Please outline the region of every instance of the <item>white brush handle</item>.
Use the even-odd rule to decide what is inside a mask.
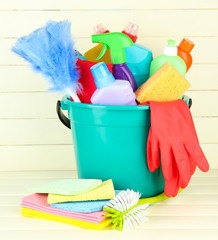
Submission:
[[[78,96],[77,95],[77,94],[75,90],[76,89],[66,89],[66,92],[73,98],[74,102],[78,102],[81,103],[81,102]]]

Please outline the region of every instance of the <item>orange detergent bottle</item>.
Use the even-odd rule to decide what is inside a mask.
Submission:
[[[192,57],[190,53],[192,50],[194,46],[194,44],[191,40],[184,38],[181,42],[178,47],[178,51],[177,55],[183,59],[187,67],[186,69],[186,73],[188,71],[192,64]]]

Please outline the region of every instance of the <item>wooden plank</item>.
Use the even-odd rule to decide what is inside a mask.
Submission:
[[[208,9],[218,8],[217,0],[210,0],[208,1],[200,0],[197,2],[194,0],[186,1],[178,2],[180,1],[169,0],[164,3],[163,1],[159,0],[147,2],[141,1],[137,4],[137,0],[134,5],[131,0],[119,1],[112,0],[109,2],[103,2],[99,0],[93,1],[91,5],[89,0],[77,1],[73,2],[73,4],[67,0],[62,0],[61,2],[57,0],[46,0],[48,1],[39,0],[35,2],[31,2],[27,0],[20,0],[18,4],[17,1],[10,0],[2,2],[1,7],[2,10],[7,9],[12,10],[10,9],[17,10],[39,10],[43,9],[50,10],[54,10],[58,9],[63,10],[63,9],[70,10],[80,10],[87,9],[91,10],[100,9],[98,10],[107,9],[109,10],[120,9],[134,10],[139,9],[152,9],[150,10],[157,9],[175,9],[173,10],[182,9]]]
[[[218,209],[217,205],[207,204],[199,205],[164,205],[164,203],[161,205],[153,205],[149,210],[148,216],[177,216],[175,217],[182,216],[218,216]],[[10,209],[12,207],[6,207],[8,208]],[[6,210],[6,208],[5,207],[5,212]]]
[[[1,232],[2,239],[30,240],[47,239],[49,240],[70,239],[73,235],[75,239],[85,240],[87,239],[92,240],[96,240],[96,235],[98,235],[99,239],[109,240],[118,238],[117,236],[119,235],[119,240],[129,240],[137,238],[135,237],[142,239],[146,236],[147,239],[158,240],[160,239],[160,235],[162,240],[175,240],[175,235],[177,240],[183,240],[187,238],[190,239],[205,240],[205,236],[211,240],[217,240],[218,230],[214,229],[158,229],[158,231],[155,229],[149,229],[137,228],[133,231],[126,231],[118,232],[114,230],[110,229],[111,230],[98,231],[98,232],[85,229],[76,228],[72,227],[71,229],[50,229],[44,230],[38,229],[36,230],[30,229],[15,231],[5,230]],[[46,221],[41,220],[42,224],[46,224]],[[31,219],[28,221],[33,221],[37,219]]]
[[[50,87],[45,80],[40,74],[36,74],[27,66],[11,66],[0,66],[0,79],[5,82],[1,86],[0,92],[44,92]],[[218,64],[193,64],[190,70],[187,75],[187,78],[191,84],[190,90],[196,90],[209,91],[214,90],[212,91],[218,90]],[[208,82],[208,76],[209,75],[210,79]]]
[[[3,83],[1,88],[1,92],[44,92],[50,87],[51,87],[45,80],[41,74],[36,74],[27,64],[23,66],[9,66],[11,65],[5,66],[0,66],[0,78]]]
[[[201,171],[198,169],[196,169],[196,171],[194,175],[193,174],[193,178],[204,178],[217,177],[218,175],[218,171],[217,173],[218,168],[212,169],[212,168],[207,172],[205,173]]]
[[[70,225],[47,220],[31,218],[27,217],[17,216],[19,217],[1,218],[0,221],[0,232],[2,231],[9,230],[13,231],[28,230],[28,229],[35,230],[42,229],[40,230],[45,230],[50,229],[50,230],[54,229],[59,230],[71,229],[75,229],[76,227]]]
[[[55,92],[47,92],[41,93],[35,92],[33,93],[0,93],[0,100],[2,100],[2,103],[5,99],[9,99],[7,100],[7,104],[8,105],[4,104],[0,106],[0,111],[2,111],[0,115],[0,118],[52,118],[57,119],[56,107],[57,101],[62,99],[63,95]],[[14,110],[12,111],[8,111],[9,109]],[[67,112],[64,113],[67,114]]]
[[[9,194],[9,196],[1,196],[0,201],[0,206],[20,206],[21,200],[25,195],[17,196],[13,196],[12,198]]]
[[[1,188],[0,197],[3,196],[9,196],[9,194],[12,198],[14,196],[19,197],[17,196],[23,197],[25,195],[29,195],[30,193],[29,194],[28,189],[32,186],[27,184],[29,183],[27,183],[25,187],[23,186],[2,186]]]
[[[162,54],[164,46],[167,45],[167,39],[175,39],[177,44],[179,44],[183,37],[187,37],[193,41],[196,45],[192,52],[193,58],[193,62],[197,64],[198,63],[218,63],[217,55],[218,53],[218,47],[217,45],[218,37],[208,36],[203,36],[195,37],[194,35],[190,35],[185,34],[178,37],[175,33],[167,37],[161,36],[161,33],[156,37],[148,35],[147,37],[143,36],[143,32],[141,32],[137,41],[140,44],[149,48],[152,52],[154,57],[158,56],[158,55]],[[0,48],[2,56],[0,60],[0,65],[23,64],[27,63],[14,53],[10,50],[16,41],[16,39],[1,38],[0,41]],[[91,33],[87,33],[87,35],[83,38],[76,36],[75,42],[75,46],[81,53],[85,53],[89,49],[95,46],[91,41]],[[210,46],[210,51],[204,46]],[[188,71],[191,72],[192,68]],[[213,77],[209,80],[212,81]],[[211,54],[211,50],[213,53],[215,54]],[[208,79],[208,74],[207,77]]]
[[[194,91],[188,90],[185,94],[191,98],[192,98],[193,106],[192,104],[191,110],[193,117],[208,117],[206,116],[213,117],[217,117],[218,115],[218,107],[214,107],[216,106],[214,104],[218,102],[218,91]]]
[[[205,216],[201,217],[197,216],[188,216],[190,217],[184,216],[185,217],[179,216],[175,216],[171,217],[165,216],[157,216],[159,217],[151,216],[153,217],[149,217],[149,221],[144,225],[143,226],[139,226],[140,230],[141,228],[154,229],[170,229],[174,228],[175,229],[188,229],[186,228],[193,229],[218,229],[218,218],[215,216]]]
[[[1,181],[3,179],[36,179],[36,181],[39,179],[53,179],[72,178],[76,178],[77,174],[76,171],[71,171],[67,170],[69,171],[9,171],[1,172],[0,177]],[[216,170],[214,174],[218,174]]]
[[[31,185],[33,187],[49,183],[55,181],[60,180],[60,178],[58,177],[53,177],[48,178],[42,178],[38,179],[32,178],[28,179],[28,180],[24,178],[16,179],[1,179],[0,182],[0,186],[21,186],[19,187],[23,186],[25,189],[26,187],[26,185]],[[70,177],[63,177],[63,179],[67,179]],[[40,171],[37,171],[39,175],[40,175]],[[48,175],[49,173],[51,171],[48,171]],[[76,171],[74,170],[73,170],[71,171]],[[71,178],[72,180],[72,175]]]
[[[217,82],[218,76],[218,65],[216,64],[193,64],[191,68],[188,72],[187,74],[187,78],[189,81],[191,85],[190,91],[191,90],[215,90],[213,91],[218,90],[218,80]]]
[[[128,21],[136,23],[141,27],[141,36],[214,36],[218,34],[217,21],[218,10],[187,10],[189,11],[180,10],[176,11],[172,10],[166,10],[162,11],[158,10],[137,10],[131,11],[115,10],[117,9],[109,11],[108,10],[102,11],[2,11],[0,17],[0,22],[4,23],[7,22],[7,24],[2,24],[1,29],[0,37],[19,37],[27,34],[35,29],[40,27],[43,25],[50,19],[58,21],[67,19],[73,23],[79,22],[79,24],[72,24],[72,32],[74,37],[86,37],[91,35],[93,27],[104,19],[104,24],[112,31],[122,31]],[[208,23],[206,28],[202,28],[205,24],[205,18],[209,24]],[[190,24],[194,19],[196,19],[195,24]],[[124,18],[124,22],[120,20]]]
[[[0,159],[4,159],[4,163],[1,167],[1,171],[49,171],[58,170],[56,171],[65,170],[76,170],[76,164],[73,145],[34,145],[30,146],[0,146]],[[1,179],[0,182],[1,185]]]
[[[61,100],[63,95],[55,93],[47,92],[41,93],[35,92],[33,93],[0,93],[0,102],[4,102],[7,98],[7,104],[0,104],[0,119],[11,118],[9,119],[16,118],[26,118],[24,119],[33,118],[52,118],[56,119],[57,117],[56,108],[56,104],[57,100]],[[218,91],[194,91],[189,90],[185,94],[191,98],[192,98],[193,104],[191,110],[193,117],[218,117],[218,108],[214,107],[214,103],[218,102]],[[8,110],[11,109],[11,111]]]
[[[217,162],[218,156],[218,144],[201,144],[202,149],[209,162],[210,166],[210,169],[218,169],[218,160]]]
[[[218,220],[217,216],[201,216],[203,217],[195,216],[151,216],[147,222],[143,225],[138,227],[138,229],[218,229]],[[42,229],[70,229],[77,228],[70,225],[58,223],[51,221],[40,219],[32,219],[25,217],[8,217],[1,221],[0,230],[24,230],[29,229],[33,230]]]
[[[0,145],[24,145],[45,144],[72,144],[72,140],[71,131],[67,128],[57,119],[31,119],[23,120],[0,120],[0,133],[1,131]]]
[[[201,177],[192,178],[190,182],[191,185],[199,185],[203,186],[206,185],[204,186],[210,185],[216,187],[218,187],[218,174],[217,177],[203,178],[205,177],[199,178]]]
[[[211,117],[213,118],[193,118],[198,136],[199,138],[200,143],[218,143],[218,135],[216,134],[218,131],[218,118],[214,117],[215,118]]]
[[[199,194],[197,195],[202,194],[202,195],[205,194],[213,194],[217,195],[218,193],[218,187],[216,186],[206,185],[208,186],[204,185],[190,185],[185,189],[183,190],[183,194]]]
[[[174,198],[170,198],[165,201],[158,203],[160,205],[171,205],[169,206],[176,205],[174,206],[181,205],[186,205],[186,204],[190,205],[194,204],[193,205],[203,204],[201,205],[208,204],[218,204],[218,195],[214,194],[192,194],[191,197],[188,193],[187,196],[183,191],[182,193],[178,195]],[[215,208],[217,207],[216,205]]]
[[[61,100],[63,95],[49,92],[41,93],[35,92],[37,93],[0,93],[0,101],[3,102],[6,98],[7,100],[7,104],[1,104],[0,109],[0,118],[53,118],[57,118],[56,107],[57,100]],[[10,109],[11,111],[8,110]]]
[[[0,205],[0,218],[13,217],[20,217],[20,208],[22,207],[18,206],[3,206],[1,207]]]

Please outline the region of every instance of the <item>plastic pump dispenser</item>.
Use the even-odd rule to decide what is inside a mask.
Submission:
[[[168,46],[165,46],[163,50],[163,54],[169,56],[177,56],[177,47],[175,45],[175,41],[173,40],[168,40]]]
[[[97,60],[97,59],[103,48],[103,44],[101,43],[98,44],[98,45],[92,48],[85,53],[84,56],[88,61],[95,62],[100,62],[104,61],[107,64],[111,64],[111,60],[110,51],[108,48],[105,53],[101,58]],[[109,33],[109,31],[103,24],[99,24],[94,27],[94,32],[97,34]]]
[[[168,62],[179,72],[184,76],[185,76],[186,72],[186,65],[182,58],[181,59],[178,55],[177,57],[177,48],[175,45],[175,41],[173,40],[168,40],[168,46],[165,46],[163,52],[163,54],[155,58],[151,63],[150,70],[150,75],[148,76],[152,76],[161,66],[167,62]]]
[[[91,99],[92,104],[109,105],[136,105],[135,97],[136,99],[136,97],[134,92],[128,81],[122,80],[115,80],[115,79],[112,74],[108,69],[105,63],[104,62],[100,62],[91,67],[90,69],[93,75],[97,89],[94,93]]]
[[[134,44],[132,47],[129,47],[125,48],[126,62],[126,63],[133,75],[136,81],[138,87],[140,87],[149,77],[150,65],[153,58],[152,56],[152,52],[148,49],[143,46],[136,43],[138,32],[138,25],[137,25],[133,23],[129,23],[128,25],[122,32],[131,38]]]
[[[128,80],[134,91],[137,89],[137,85],[133,75],[125,62],[126,62],[125,52],[125,48],[128,47],[133,46],[133,43],[131,39],[126,35],[122,33],[116,32],[112,33],[106,33],[102,34],[92,35],[92,42],[99,42],[103,43],[103,49],[98,58],[99,60],[104,55],[107,49],[110,49],[113,66],[113,74],[116,79]]]

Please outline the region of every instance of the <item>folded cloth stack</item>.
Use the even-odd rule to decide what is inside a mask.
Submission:
[[[103,208],[107,202],[115,196],[115,192],[112,180],[108,180],[103,182],[101,180],[91,179],[65,179],[35,187],[30,189],[31,195],[27,196],[22,199],[21,208],[22,215],[30,217],[39,218],[57,221],[70,224],[76,226],[91,229],[100,230],[106,227],[110,223],[105,220]],[[120,191],[115,191],[117,195]]]

